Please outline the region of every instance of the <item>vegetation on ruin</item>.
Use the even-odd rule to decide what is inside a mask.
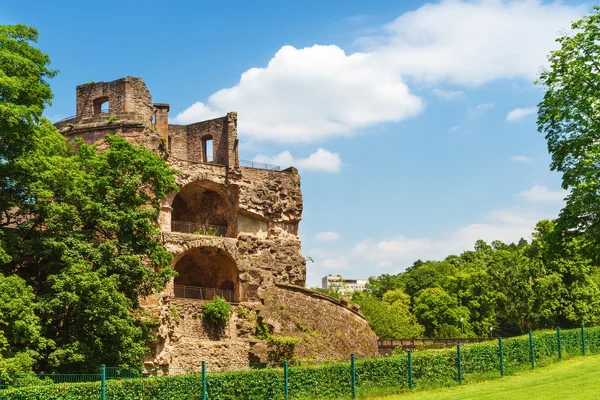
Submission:
[[[173,170],[153,152],[134,146],[117,136],[106,136],[102,149],[79,142],[69,143],[42,114],[53,97],[48,82],[57,72],[49,68],[49,57],[33,46],[38,36],[36,29],[22,25],[0,26],[0,229],[0,296],[6,297],[0,306],[0,366],[2,370],[86,371],[95,370],[99,364],[139,365],[142,354],[147,353],[148,327],[132,315],[139,307],[139,299],[163,288],[172,275],[171,256],[162,246],[156,222],[159,210],[158,200],[176,188]]]
[[[219,296],[215,296],[211,301],[204,302],[202,305],[202,314],[204,319],[216,323],[221,326],[225,326],[232,314],[231,306],[223,297]]]

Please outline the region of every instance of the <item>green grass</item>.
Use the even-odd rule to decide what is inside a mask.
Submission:
[[[505,399],[516,400],[520,399],[531,400],[541,399],[545,400],[582,399],[600,399],[600,356],[588,356],[584,357],[577,357],[563,361],[532,371],[522,372],[518,374],[494,380],[447,388],[378,398],[388,400],[470,400],[468,399],[487,400]]]

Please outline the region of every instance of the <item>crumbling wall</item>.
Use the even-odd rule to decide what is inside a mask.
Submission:
[[[184,255],[199,249],[217,249],[228,255],[234,262],[239,273],[238,280],[241,301],[258,301],[260,294],[276,283],[286,283],[304,286],[306,278],[306,262],[300,251],[300,241],[296,238],[281,231],[272,232],[271,237],[262,239],[253,235],[241,234],[236,238],[216,237],[179,233],[163,233],[163,239],[167,250],[174,254],[173,267]]]
[[[109,101],[109,113],[113,114],[129,112],[134,113],[140,119],[146,122],[150,121],[153,113],[152,104],[152,98],[143,80],[139,78],[131,77],[128,77],[109,82],[90,82],[76,87],[76,111],[78,120],[94,117],[94,102],[100,99]]]
[[[377,338],[364,317],[355,309],[350,308],[347,304],[330,297],[302,287],[278,284],[272,286],[261,295],[263,306],[258,315],[262,321],[272,326],[274,335],[297,337],[301,339],[295,348],[294,355],[297,359],[326,360],[348,360],[351,353],[355,353],[358,357],[376,357],[378,353]]]
[[[239,187],[239,208],[248,212],[256,214],[275,222],[293,221],[297,223],[301,218],[303,207],[303,201],[300,186],[300,176],[295,168],[284,171],[273,171],[241,167],[241,178],[236,183]]]

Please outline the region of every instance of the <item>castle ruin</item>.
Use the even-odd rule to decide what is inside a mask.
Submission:
[[[253,337],[258,323],[268,325],[273,334],[300,337],[296,350],[297,357],[319,359],[345,359],[352,352],[366,356],[377,355],[376,338],[357,308],[304,288],[306,277],[306,262],[301,252],[298,230],[303,206],[299,172],[293,167],[282,170],[277,166],[240,160],[238,153],[237,114],[232,112],[223,117],[186,125],[169,124],[169,104],[154,102],[142,78],[127,77],[110,82],[92,82],[76,87],[76,115],[56,123],[58,130],[69,139],[80,138],[89,144],[100,143],[106,134],[120,135],[130,142],[158,152],[180,173],[175,176],[180,190],[161,200],[159,220],[164,245],[174,256],[172,266],[178,274],[161,293],[144,300],[143,307],[159,321],[154,329],[157,340],[144,361],[148,368],[197,368],[202,361],[241,362],[266,361],[267,344]],[[216,329],[201,319],[201,303],[220,295],[233,305],[234,313],[224,329]]]

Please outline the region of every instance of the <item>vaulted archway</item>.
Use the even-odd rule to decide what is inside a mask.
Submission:
[[[224,250],[214,247],[199,247],[187,251],[179,258],[174,267],[178,275],[174,280],[174,293],[175,297],[189,298],[203,300],[210,300],[219,295],[230,302],[238,302],[240,297],[239,272],[235,262]]]
[[[175,196],[172,202],[171,223],[171,231],[176,232],[193,233],[214,236],[226,236],[230,227],[231,207],[224,196],[218,192],[218,188],[213,185],[196,181],[184,186]]]

